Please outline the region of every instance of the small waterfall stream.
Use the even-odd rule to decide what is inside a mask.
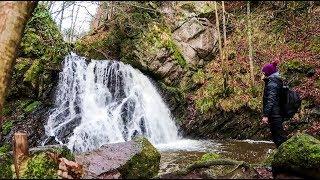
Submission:
[[[45,125],[46,135],[53,137],[60,143],[66,144],[71,149],[78,152],[82,152],[95,149],[106,143],[111,143],[127,141],[137,135],[143,135],[149,139],[153,144],[161,144],[175,141],[179,139],[177,127],[171,117],[170,112],[150,80],[139,71],[121,62],[105,60],[103,61],[92,60],[88,65],[83,57],[72,54],[65,58],[63,70],[60,74],[58,88],[56,93],[55,106],[50,115],[47,124]]]

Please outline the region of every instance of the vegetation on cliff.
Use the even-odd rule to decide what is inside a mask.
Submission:
[[[11,141],[11,137],[14,133],[10,133],[13,127],[17,126],[18,130],[22,126],[28,128],[27,124],[31,124],[34,128],[39,125],[43,126],[44,119],[38,121],[39,119],[30,115],[36,110],[40,108],[51,104],[53,100],[52,97],[54,88],[57,84],[61,63],[65,55],[70,51],[70,47],[63,39],[59,30],[50,13],[43,4],[39,4],[35,9],[32,16],[28,22],[24,31],[18,55],[13,71],[10,88],[9,87],[4,108],[2,109],[1,114],[6,121],[2,125],[2,130],[1,134],[6,137],[1,139],[0,142]],[[30,144],[34,145],[35,141]],[[41,133],[40,129],[37,133]],[[43,127],[41,132],[44,132]],[[40,136],[35,139],[40,139]],[[18,129],[18,124],[20,124]]]
[[[262,65],[276,59],[280,60],[280,74],[289,81],[288,84],[302,95],[304,105],[297,119],[286,123],[287,131],[292,132],[299,128],[305,129],[309,132],[317,135],[315,128],[320,126],[313,118],[318,117],[314,112],[319,107],[319,70],[320,64],[316,61],[319,43],[317,31],[319,22],[316,15],[318,11],[318,5],[305,2],[252,2],[250,16],[253,48],[254,86],[251,85],[251,78],[249,69],[248,20],[244,2],[226,2],[226,46],[223,47],[228,74],[227,89],[224,85],[221,61],[217,55],[195,61],[196,65],[190,63],[188,58],[192,49],[186,49],[186,41],[178,42],[179,38],[185,38],[194,44],[199,42],[193,42],[195,38],[205,36],[205,31],[209,26],[203,28],[198,22],[215,24],[213,3],[188,2],[166,3],[141,2],[137,3],[117,3],[113,4],[119,9],[107,22],[97,28],[93,32],[77,42],[78,51],[89,57],[94,46],[101,58],[111,57],[108,51],[119,53],[112,57],[130,64],[155,78],[159,82],[164,92],[171,94],[166,98],[176,118],[188,134],[202,134],[207,137],[213,134],[218,134],[230,138],[266,138],[267,130],[258,123],[261,113],[263,89],[264,85],[260,73]],[[247,132],[241,135],[231,129],[237,124],[241,124],[237,130]],[[204,52],[197,47],[193,49],[200,55]],[[220,20],[222,7],[218,4],[218,12]],[[306,121],[310,116],[313,122],[309,126]],[[224,134],[220,134],[220,127],[225,127]],[[304,16],[293,16],[301,13]],[[183,24],[189,24],[185,28]],[[233,117],[234,113],[239,114]]]

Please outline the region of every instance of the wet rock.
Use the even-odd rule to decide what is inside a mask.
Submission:
[[[83,178],[120,178],[151,178],[155,176],[159,172],[160,155],[159,153],[146,138],[140,137],[136,137],[130,141],[121,143],[117,143],[105,145],[96,150],[76,155],[76,160],[79,164],[83,164],[87,172]]]
[[[279,147],[278,152],[274,155],[274,159],[272,162],[272,167],[275,175],[284,173],[295,174],[308,178],[320,178],[320,141],[317,139],[309,135],[301,133],[298,133],[285,142]]]

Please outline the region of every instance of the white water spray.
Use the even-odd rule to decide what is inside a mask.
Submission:
[[[67,144],[69,148],[75,151],[81,152],[95,149],[106,143],[124,142],[129,140],[136,135],[144,135],[154,144],[166,143],[178,140],[177,128],[170,115],[170,112],[150,80],[139,71],[131,67],[120,62],[107,60],[101,61],[92,60],[88,65],[84,58],[72,54],[65,58],[63,71],[60,74],[58,88],[56,95],[55,107],[50,115],[46,127],[46,135],[54,137],[56,141]]]

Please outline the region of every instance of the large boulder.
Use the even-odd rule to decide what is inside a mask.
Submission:
[[[311,178],[320,178],[320,141],[317,139],[309,135],[301,133],[298,133],[285,142],[279,147],[278,152],[274,156],[272,163],[272,167],[275,173],[276,174],[285,172],[294,173],[301,176]]]
[[[88,152],[76,155],[76,162],[83,165],[87,172],[83,178],[124,178],[128,179],[137,178],[145,178],[147,179],[156,176],[159,170],[160,154],[156,149],[146,138],[142,137],[137,137],[132,140],[127,142],[117,143],[104,145],[98,149]]]

